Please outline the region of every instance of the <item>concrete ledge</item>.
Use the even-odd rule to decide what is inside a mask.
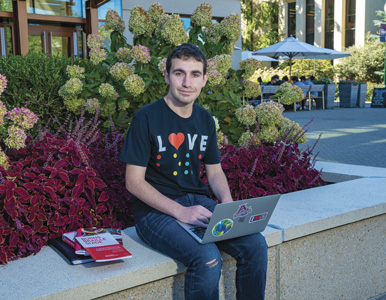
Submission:
[[[386,168],[383,168],[364,166],[348,164],[342,164],[327,162],[323,162],[317,161],[315,165],[315,169],[322,170],[322,178],[327,182],[335,183],[342,182],[355,179],[364,178],[386,178]]]
[[[285,194],[281,198],[271,218],[270,223],[281,227],[284,232],[284,241],[298,238],[318,232],[358,221],[386,213],[386,196],[383,191],[386,184],[386,178],[363,178],[326,186]]]
[[[163,292],[163,299],[181,299],[182,283],[182,275],[185,270],[183,265],[149,248],[137,236],[133,227],[123,230],[124,245],[133,254],[133,258],[112,263],[92,263],[74,266],[68,263],[50,247],[44,247],[37,255],[15,261],[0,267],[0,288],[2,292],[1,299],[93,299],[97,298],[114,299],[120,294],[125,299],[160,299]],[[291,253],[292,245],[298,246],[298,241],[313,241],[320,236],[327,242],[329,232],[345,232],[344,228],[352,226],[356,224],[377,224],[366,220],[375,220],[386,215],[386,197],[384,191],[386,184],[386,178],[379,178],[386,175],[386,169],[327,163],[318,163],[317,168],[323,169],[323,175],[328,174],[336,178],[351,177],[349,181],[287,194],[283,195],[270,221],[276,228],[267,228],[263,233],[269,245],[269,263],[267,289],[267,299],[280,299],[281,289],[286,291],[286,295],[282,294],[282,299],[297,299],[290,297],[288,286],[281,286],[280,273],[290,279],[291,263],[288,270],[284,268],[287,259],[291,259],[291,255],[286,258],[283,251]],[[234,294],[234,260],[227,255],[223,255],[224,263],[222,282],[222,295],[228,295],[220,299],[231,299]],[[386,292],[386,287],[378,284],[377,289],[368,297]],[[133,295],[141,295],[141,287],[148,292],[144,297],[127,297],[131,290]],[[385,254],[383,250],[376,259],[385,264]],[[386,273],[378,275],[386,277]],[[334,255],[334,251],[327,255]],[[301,267],[308,269],[307,265]]]

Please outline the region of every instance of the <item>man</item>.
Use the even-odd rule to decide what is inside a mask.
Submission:
[[[187,268],[185,276],[185,300],[219,299],[219,281],[222,264],[220,250],[224,251],[235,257],[237,264],[236,281],[237,299],[264,299],[267,264],[267,245],[262,234],[255,234],[235,239],[202,245],[197,242],[183,229],[177,224],[176,220],[206,227],[212,215],[216,202],[209,198],[210,194],[207,187],[200,178],[200,163],[204,163],[209,186],[221,203],[233,201],[224,172],[221,167],[217,143],[215,124],[213,118],[205,109],[194,103],[208,79],[206,58],[196,45],[189,44],[181,44],[168,55],[164,77],[169,87],[168,94],[163,98],[141,108],[134,117],[127,135],[120,159],[126,163],[126,186],[132,195],[132,204],[137,233],[143,241],[155,249],[183,263]]]
[[[300,78],[304,77],[304,80],[301,81],[306,85],[314,85],[314,83],[315,77],[311,75],[307,80],[304,75]],[[316,92],[312,92],[311,94],[316,97],[318,96],[318,93]]]
[[[303,86],[305,85],[301,80],[300,82],[297,76],[292,76],[291,79],[294,85],[297,86]],[[307,97],[305,92],[304,94],[304,98],[301,102],[301,106],[302,110],[305,110],[306,101],[307,101],[306,97]],[[305,77],[304,78],[305,80]]]
[[[279,75],[278,77],[278,75],[274,75],[273,77],[272,75],[270,82],[267,83],[267,85],[280,85]]]

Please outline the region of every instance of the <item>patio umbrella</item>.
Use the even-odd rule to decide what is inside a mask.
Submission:
[[[242,52],[241,53],[241,59],[242,61],[246,59],[251,58],[255,59],[259,61],[273,61],[277,62],[278,60],[267,56],[261,55],[252,55],[253,51],[246,50]]]
[[[282,56],[286,56],[289,58],[290,72],[291,77],[291,69],[292,59],[296,57],[296,56],[304,58],[313,58],[315,55],[322,54],[328,55],[330,53],[325,48],[321,48],[301,41],[296,39],[292,35],[284,40],[275,44],[259,50],[252,53],[254,55],[259,55],[276,56],[274,57]]]
[[[300,55],[300,54],[293,57],[292,59],[314,59],[313,73],[315,76],[315,61],[316,59],[329,60],[337,59],[346,57],[352,55],[346,52],[343,52],[327,48],[319,48],[322,49],[327,53],[322,53],[316,54],[309,56]],[[285,60],[290,58],[287,56],[286,56],[279,58]]]

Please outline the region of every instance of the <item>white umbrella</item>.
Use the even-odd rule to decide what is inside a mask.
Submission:
[[[254,52],[253,51],[253,55],[259,55],[276,56],[274,57],[283,56],[288,56],[289,60],[290,70],[290,77],[291,75],[291,67],[292,59],[296,57],[296,56],[300,56],[304,58],[308,57],[312,58],[316,55],[320,54],[324,54],[328,55],[330,51],[324,50],[327,48],[322,48],[314,46],[296,39],[292,35],[284,40],[275,44],[259,50]]]
[[[330,60],[342,58],[349,56],[351,56],[352,55],[346,52],[343,52],[327,48],[319,48],[322,49],[327,53],[321,53],[308,56],[300,55],[300,54],[293,57],[292,59],[314,59],[314,67],[313,72],[315,76],[315,59]],[[289,59],[288,55],[280,58],[281,59]]]
[[[259,61],[273,61],[277,62],[278,60],[267,56],[261,55],[252,55],[253,51],[246,50],[241,53],[241,59],[242,61],[246,59],[251,58],[255,59]]]

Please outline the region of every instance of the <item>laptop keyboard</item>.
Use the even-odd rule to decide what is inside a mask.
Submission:
[[[202,239],[204,236],[206,229],[205,227],[194,227],[189,229],[200,238]]]

